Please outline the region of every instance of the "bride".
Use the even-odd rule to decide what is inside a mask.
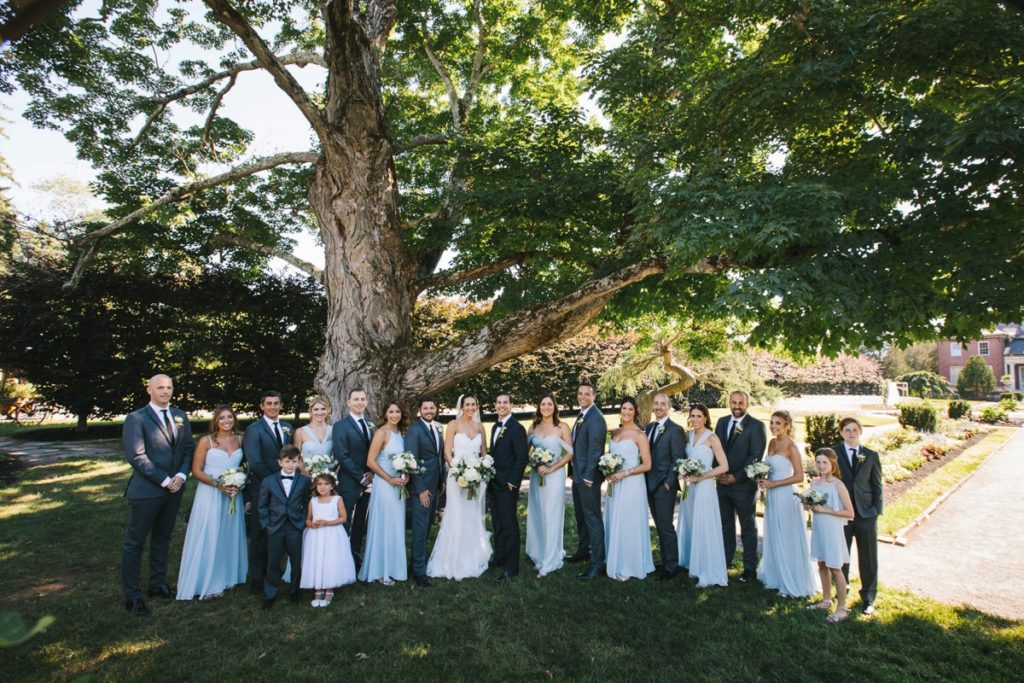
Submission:
[[[444,457],[449,470],[446,480],[446,504],[439,531],[428,562],[427,575],[431,577],[458,579],[480,576],[487,568],[491,552],[489,537],[484,525],[485,485],[479,483],[475,499],[470,500],[465,489],[459,487],[451,472],[453,456],[486,456],[484,432],[478,413],[478,401],[473,395],[459,396],[457,418],[446,427]]]

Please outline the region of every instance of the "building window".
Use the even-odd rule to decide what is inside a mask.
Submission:
[[[985,341],[981,341],[978,346],[978,350],[979,354],[985,356],[989,355],[989,342]]]
[[[961,357],[962,353],[962,349],[961,345],[957,342],[950,342],[950,357]]]

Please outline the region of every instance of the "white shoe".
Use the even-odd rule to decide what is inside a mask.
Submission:
[[[317,608],[324,606],[324,600],[315,599],[310,603],[312,607]]]

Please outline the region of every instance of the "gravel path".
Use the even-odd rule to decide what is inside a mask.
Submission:
[[[884,544],[879,547],[880,583],[884,586],[898,587],[951,604],[960,604],[1010,619],[1024,619],[1024,527],[1020,520],[1023,509],[1021,494],[1024,477],[1024,430],[1020,430],[978,468],[972,477],[935,510],[929,519],[911,533],[906,547]]]

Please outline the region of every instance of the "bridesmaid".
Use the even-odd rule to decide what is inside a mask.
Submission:
[[[528,431],[528,439],[531,446],[543,448],[554,454],[556,461],[547,466],[541,466],[531,472],[527,508],[526,551],[539,573],[539,579],[562,567],[565,554],[563,543],[565,504],[566,466],[572,458],[571,434],[568,425],[558,419],[558,407],[554,396],[550,393],[542,396],[537,407],[533,423]]]
[[[403,435],[406,421],[403,409],[397,403],[391,402],[385,412],[385,424],[376,429],[367,454],[367,466],[374,474],[374,490],[370,497],[365,552],[358,576],[359,580],[364,582],[375,581],[386,586],[392,586],[395,580],[402,581],[407,580],[407,567],[405,537],[406,525],[406,505],[401,495],[401,489],[409,482],[406,475],[399,476],[391,461],[391,457],[405,450]]]
[[[774,438],[768,444],[766,461],[771,467],[769,480],[758,481],[759,486],[766,494],[764,517],[763,555],[756,576],[768,588],[778,590],[783,597],[809,597],[817,591],[816,580],[810,561],[805,519],[799,499],[794,495],[794,485],[802,483],[804,478],[801,454],[792,437],[792,419],[788,411],[777,411],[771,415],[769,427]]]
[[[192,476],[199,482],[188,521],[178,578],[177,600],[190,600],[194,597],[205,599],[220,597],[225,589],[245,582],[248,566],[245,530],[244,498],[238,497],[235,502],[236,512],[229,515],[230,497],[239,494],[238,488],[221,485],[216,478],[226,470],[240,465],[242,458],[241,437],[236,428],[236,417],[230,406],[221,404],[215,408],[210,424],[210,434],[197,442],[192,463]]]
[[[643,578],[655,569],[651,547],[645,474],[651,468],[650,447],[645,432],[634,423],[639,408],[634,398],[628,397],[623,400],[620,411],[621,427],[613,432],[609,451],[625,458],[622,468],[608,477],[609,491],[605,501],[606,570],[609,577],[624,581],[630,578]]]
[[[836,585],[837,610],[826,618],[831,622],[843,621],[849,616],[846,607],[847,584],[841,567],[849,562],[849,549],[846,543],[844,527],[854,518],[854,508],[846,487],[839,477],[839,469],[836,453],[830,448],[821,448],[816,452],[815,465],[818,475],[811,483],[812,488],[827,495],[826,504],[813,507],[813,527],[809,555],[816,560],[822,589],[822,600],[810,608],[828,610],[831,606],[831,583]]]
[[[294,445],[301,449],[303,458],[299,468],[304,474],[309,475],[305,463],[315,455],[332,455],[331,426],[328,421],[331,409],[330,401],[321,396],[314,396],[309,405],[310,423],[295,431],[293,441]]]
[[[690,576],[697,578],[699,587],[714,585],[726,586],[728,582],[721,520],[714,478],[728,471],[729,465],[720,440],[710,429],[710,413],[704,404],[694,404],[689,411],[690,430],[686,447],[686,457],[700,461],[706,470],[698,477],[687,477],[685,481],[690,488],[688,499],[692,504],[680,506],[678,530],[680,554],[679,565],[688,569]]]

